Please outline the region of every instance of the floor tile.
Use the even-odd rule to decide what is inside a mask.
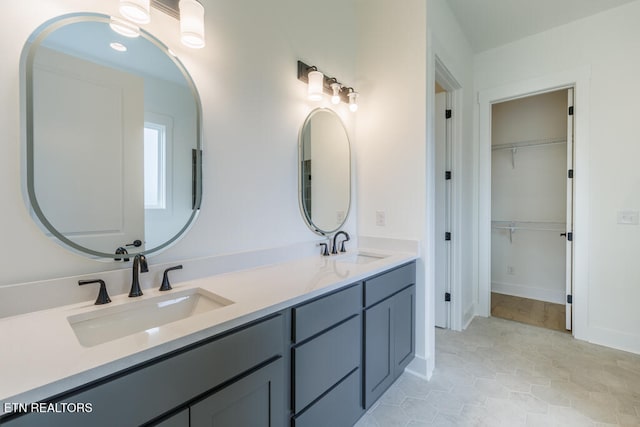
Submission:
[[[640,356],[575,340],[568,334],[496,318],[476,318],[464,332],[436,329],[436,368],[429,382],[405,372],[358,423],[356,427],[495,426],[555,426],[602,427],[615,425],[640,427]]]

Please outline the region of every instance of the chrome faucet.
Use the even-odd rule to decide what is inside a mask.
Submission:
[[[148,266],[146,258],[142,253],[135,255],[133,263],[133,268],[131,289],[128,297],[137,297],[143,295],[143,293],[140,288],[139,279],[139,272],[144,273],[148,272]]]
[[[344,235],[345,239],[341,242],[340,252],[346,252],[345,245],[344,247],[345,242],[349,241],[350,237],[348,233],[344,231],[339,231],[335,235],[334,234],[332,247],[331,254],[337,254],[338,252],[336,242],[337,244],[337,239],[339,235]]]

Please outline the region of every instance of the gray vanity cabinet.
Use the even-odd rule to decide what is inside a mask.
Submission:
[[[292,312],[292,403],[292,427],[330,426],[349,426],[354,424],[363,412],[361,394],[362,322],[361,318],[362,302],[362,288],[360,283],[294,308]]]
[[[369,408],[396,379],[400,376],[407,365],[413,358],[415,351],[415,263],[411,263],[365,281],[364,340],[364,398],[365,408]]]
[[[288,347],[288,334],[284,333],[288,326],[287,313],[273,315],[171,353],[56,397],[49,398],[46,402],[77,402],[92,403],[92,413],[32,413],[0,421],[3,426],[80,426],[104,427],[140,425],[158,420],[157,424],[170,426],[179,425],[185,418],[184,411],[193,405],[197,414],[208,413],[215,417],[224,417],[236,411],[242,411],[247,407],[256,408],[267,397],[270,407],[255,415],[261,419],[273,420],[272,426],[283,426],[287,410],[284,392],[286,378],[283,366],[289,361],[284,349]]]
[[[34,413],[16,416],[11,415],[0,417],[1,426],[45,426],[49,427],[154,425],[163,427],[214,426],[253,427],[303,427],[352,426],[402,372],[414,356],[415,314],[415,263],[412,262],[268,316],[168,353],[80,387],[46,399],[48,403],[92,403],[92,413]]]
[[[284,397],[284,384],[282,380],[284,373],[283,359],[279,359],[215,393],[190,407],[190,427],[235,426],[260,427],[285,426]]]
[[[189,408],[186,408],[175,414],[174,414],[160,422],[153,424],[154,427],[189,427],[190,423],[190,415]]]

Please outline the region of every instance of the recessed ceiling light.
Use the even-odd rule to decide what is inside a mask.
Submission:
[[[127,51],[127,47],[124,45],[120,43],[116,42],[112,42],[111,44],[110,42],[110,47],[115,50],[119,52],[125,52]]]

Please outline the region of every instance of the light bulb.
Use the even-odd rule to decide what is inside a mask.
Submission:
[[[120,13],[126,18],[135,23],[140,24],[145,24],[150,22],[150,0],[120,0],[120,4],[119,9]]]
[[[180,0],[179,4],[180,14],[180,20],[181,40],[183,44],[191,48],[203,48],[205,44],[204,7],[197,0]]]
[[[358,97],[358,93],[354,91],[352,91],[348,94],[349,98],[349,108],[351,112],[356,112],[358,109],[357,99]]]
[[[335,82],[331,84],[331,89],[333,90],[333,94],[331,98],[331,100],[332,104],[336,105],[340,103],[341,102],[340,93],[341,87],[339,83]]]
[[[316,70],[308,72],[308,99],[312,101],[318,101],[322,100],[323,90],[324,74]]]

